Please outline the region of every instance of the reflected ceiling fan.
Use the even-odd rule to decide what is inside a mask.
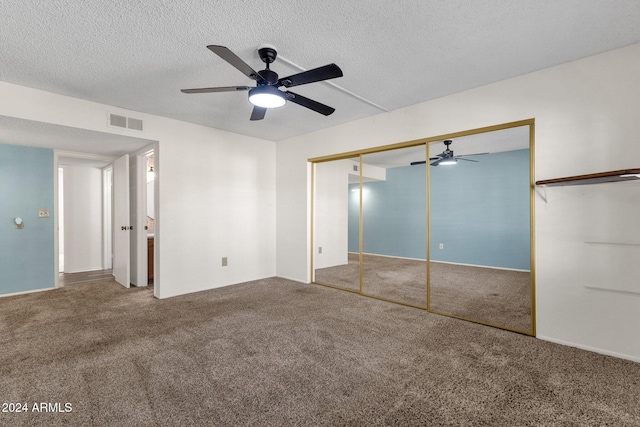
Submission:
[[[488,153],[479,153],[464,155],[455,156],[453,150],[450,149],[450,145],[452,144],[452,140],[443,140],[446,148],[442,153],[428,159],[433,162],[429,164],[433,166],[444,165],[452,165],[456,164],[458,160],[461,160],[473,162],[478,162],[478,160],[468,159],[466,157],[472,156],[490,154]],[[411,165],[425,164],[427,161],[416,161],[411,163]]]
[[[284,106],[287,100],[327,116],[333,113],[336,109],[290,91],[281,90],[280,88],[288,88],[331,79],[343,76],[342,70],[335,64],[331,64],[281,78],[274,71],[270,70],[270,64],[276,60],[277,52],[273,47],[263,47],[258,50],[259,57],[267,65],[264,70],[257,72],[225,46],[210,45],[206,47],[247,76],[256,81],[256,87],[242,86],[236,86],[190,89],[182,89],[181,91],[188,94],[201,93],[249,91],[249,100],[254,106],[250,120],[262,120],[268,108],[274,108]]]

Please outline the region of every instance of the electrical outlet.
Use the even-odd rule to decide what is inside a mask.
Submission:
[[[228,261],[227,257],[223,257],[222,260],[222,265],[223,267],[228,265]]]
[[[40,208],[39,210],[38,208],[38,217],[41,218],[50,218],[49,209]]]
[[[322,247],[320,247],[322,246],[318,247],[318,253],[321,254],[322,254]]]
[[[439,243],[439,249],[443,249],[444,248],[444,244],[443,243]]]

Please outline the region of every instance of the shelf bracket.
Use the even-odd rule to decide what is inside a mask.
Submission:
[[[546,205],[547,203],[548,205],[547,188],[548,188],[547,185],[543,185],[538,185],[537,188],[541,188],[542,191],[537,191],[539,195]]]

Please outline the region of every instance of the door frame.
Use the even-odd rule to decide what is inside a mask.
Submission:
[[[53,208],[54,214],[54,288],[59,288],[59,282],[59,213],[59,181],[58,177],[59,161],[61,157],[103,161],[110,163],[117,157],[90,153],[77,152],[53,149],[53,159],[54,169],[53,167],[54,204]]]
[[[137,286],[148,286],[147,259],[147,234],[144,228],[146,224],[147,193],[146,191],[147,183],[146,156],[153,152],[154,157],[153,168],[155,173],[154,182],[154,260],[153,264],[154,268],[154,297],[160,298],[159,259],[159,242],[160,238],[159,227],[159,143],[155,142],[144,147],[132,154],[136,167],[135,179],[136,185],[136,195],[135,206],[131,206],[135,211],[136,223],[134,229],[136,244],[136,268],[137,272],[136,276]]]
[[[102,168],[103,200],[103,269],[112,269],[113,263],[112,254],[113,256],[113,165],[112,163]]]
[[[58,179],[59,157],[65,157],[104,161],[109,163],[103,170],[103,180],[105,180],[105,172],[117,157],[97,154],[54,149],[53,171],[54,203],[54,288],[59,288],[59,211],[59,184]],[[159,188],[160,174],[159,159],[160,153],[159,142],[154,142],[131,154],[137,158],[153,151],[154,155],[154,170],[155,174],[154,185],[154,297],[160,298],[160,227]],[[103,237],[105,242],[112,239],[112,224],[105,224]],[[144,179],[146,187],[146,172],[144,168],[137,168],[136,179]],[[110,253],[103,253],[103,269],[110,264],[106,259],[111,257]],[[112,220],[112,211],[103,217],[104,221]],[[144,229],[144,225],[136,224],[138,232]],[[138,269],[140,269],[141,256],[138,251]],[[144,207],[146,210],[146,192],[144,192]],[[146,244],[144,248],[144,262],[146,263]],[[140,201],[138,196],[135,209],[140,205]],[[104,250],[108,252],[109,245],[105,243]],[[146,277],[146,265],[142,265]],[[103,181],[103,190],[107,183]],[[109,200],[110,210],[113,204]]]

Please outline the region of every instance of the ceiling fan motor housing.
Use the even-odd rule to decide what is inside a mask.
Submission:
[[[277,51],[270,47],[263,47],[258,50],[259,57],[267,66],[265,70],[263,70],[258,73],[263,81],[258,83],[259,86],[265,84],[270,85],[274,85],[278,83],[278,74],[274,72],[269,69],[269,64],[273,63],[277,56]]]
[[[258,53],[260,58],[264,63],[269,64],[274,62],[277,56],[277,52],[275,49],[268,47],[263,47],[258,50]]]
[[[278,78],[279,78],[277,73],[267,68],[268,69],[262,70],[258,73],[262,80],[263,81],[258,81],[258,86],[265,85],[276,85],[278,82]]]

